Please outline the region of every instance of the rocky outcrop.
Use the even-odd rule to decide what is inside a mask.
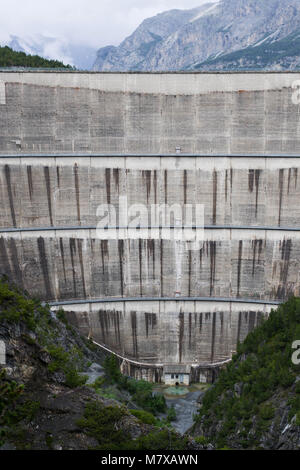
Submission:
[[[291,0],[287,3],[283,0],[223,0],[218,3],[208,3],[199,8],[188,10],[171,10],[144,21],[131,36],[127,38],[117,47],[103,48],[98,51],[98,57],[94,65],[94,70],[105,71],[127,71],[131,70],[150,71],[185,70],[206,70],[257,69],[280,70],[297,68],[300,63],[299,43],[300,27],[300,0]]]

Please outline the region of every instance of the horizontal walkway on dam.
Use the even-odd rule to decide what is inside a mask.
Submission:
[[[161,229],[159,230],[169,229],[173,230],[178,229],[191,229],[220,230],[232,230],[275,231],[298,232],[300,231],[300,227],[272,226],[255,226],[243,225],[239,226],[221,225],[205,225],[204,227],[200,226],[187,226],[143,226],[137,227],[119,226],[99,227],[103,230],[140,230]],[[58,231],[91,230],[97,230],[97,226],[39,226],[41,227],[4,228],[0,228],[0,233],[11,233],[28,232],[51,231]]]
[[[270,301],[250,299],[240,298],[207,297],[120,297],[118,298],[112,298],[90,299],[76,300],[68,301],[48,302],[48,305],[52,306],[75,305],[89,304],[106,303],[129,302],[157,302],[161,301],[192,302],[213,302],[220,303],[218,302],[237,303],[247,303],[259,305],[280,305],[283,301]]]
[[[81,157],[92,158],[117,158],[115,157],[130,158],[134,157],[141,158],[145,157],[168,158],[207,158],[247,158],[252,159],[263,158],[268,159],[277,158],[275,159],[282,158],[284,159],[289,158],[293,159],[296,158],[300,158],[300,155],[296,154],[263,154],[243,154],[240,153],[236,154],[209,154],[205,153],[203,154],[183,153],[171,153],[165,154],[161,153],[157,154],[138,153],[134,154],[128,153],[111,153],[107,154],[93,153],[61,153],[57,154],[55,153],[47,154],[49,153],[28,154],[24,153],[4,154],[0,154],[0,158],[16,159],[29,158],[77,158]]]

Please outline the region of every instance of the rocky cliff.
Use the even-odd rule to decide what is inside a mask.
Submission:
[[[293,70],[300,66],[300,0],[292,0],[223,0],[218,3],[208,3],[198,8],[190,10],[171,10],[144,21],[131,36],[125,39],[118,47],[110,46],[100,49],[93,70],[104,71],[128,71],[132,70],[145,71],[191,70],[238,70],[253,69],[276,70]]]
[[[101,351],[88,340],[80,336],[75,328],[69,325],[62,310],[55,314],[49,309],[11,285],[5,279],[0,279],[0,341],[5,343],[6,362],[0,355],[0,446],[0,450],[80,450],[95,449],[114,450],[167,449],[171,450],[196,449],[200,447],[191,438],[184,439],[143,408],[156,409],[158,404],[165,405],[156,396],[152,395],[150,384],[123,378],[121,385],[120,374],[117,366],[112,359],[105,359]],[[104,362],[105,374],[101,366]]]

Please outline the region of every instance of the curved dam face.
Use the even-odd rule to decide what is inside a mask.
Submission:
[[[58,308],[63,305],[71,320],[87,335],[122,358],[124,372],[151,380],[162,380],[165,364],[191,365],[192,380],[212,380],[214,368],[229,360],[236,347],[272,308],[292,295],[300,295],[300,126],[297,85],[300,74],[181,74],[31,73],[0,72],[0,272],[6,274],[22,287]],[[183,222],[188,226],[186,206],[203,207],[201,227],[193,224],[193,230],[201,229],[202,237],[198,249],[187,249],[187,242],[165,236],[166,219],[150,220],[151,208],[159,206],[163,212],[174,205],[183,209]],[[147,216],[141,219],[134,237],[120,216],[124,199],[130,208],[144,208]],[[108,229],[99,236],[98,225],[105,215]],[[177,220],[173,215],[170,232],[175,233]]]

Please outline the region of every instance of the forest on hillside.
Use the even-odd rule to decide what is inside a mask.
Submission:
[[[37,55],[29,55],[23,52],[17,52],[7,46],[3,46],[5,47],[0,47],[0,67],[18,67],[41,68],[57,68],[68,69],[72,70],[74,68],[70,65],[66,65],[59,61],[55,60],[49,60],[41,57]]]

